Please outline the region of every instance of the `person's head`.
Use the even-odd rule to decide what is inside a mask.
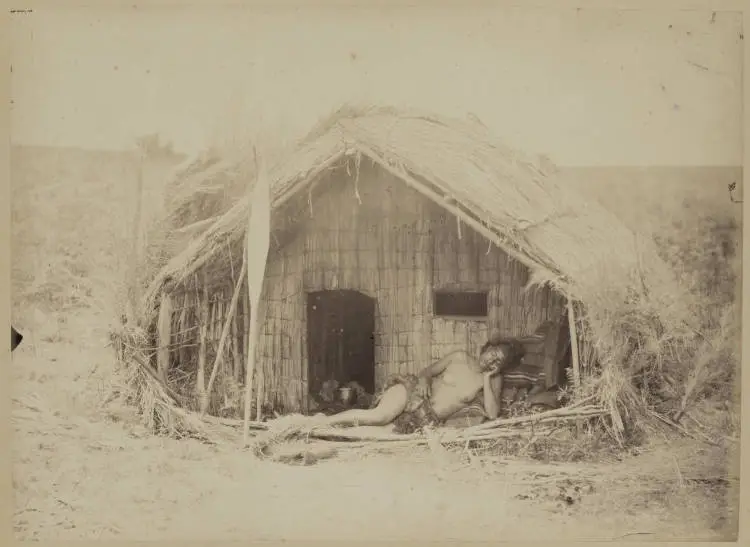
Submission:
[[[512,338],[504,338],[495,333],[480,349],[479,361],[480,369],[484,372],[494,369],[501,370],[510,364],[514,362],[523,355],[523,349],[520,343],[516,340]]]
[[[481,372],[486,372],[492,369],[500,369],[506,360],[507,358],[507,348],[502,345],[494,345],[487,342],[480,351],[479,360],[479,364]]]

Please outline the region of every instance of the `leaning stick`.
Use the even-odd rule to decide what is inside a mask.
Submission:
[[[551,418],[581,418],[605,415],[607,412],[603,409],[593,406],[585,406],[575,409],[561,408],[529,415],[510,418],[505,418],[497,419],[466,428],[464,431],[471,432],[487,431],[500,426],[505,426],[516,425],[546,421]]]
[[[223,349],[233,321],[236,308],[239,300],[240,290],[247,268],[247,258],[243,254],[243,261],[240,273],[236,282],[234,291],[228,312],[221,334],[212,370],[206,390],[209,397],[217,374],[219,364],[222,362],[223,353]],[[201,413],[205,414],[208,405],[204,405],[201,409]]]

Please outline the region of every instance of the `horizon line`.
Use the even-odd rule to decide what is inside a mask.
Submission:
[[[698,164],[654,163],[639,164],[633,163],[587,164],[555,162],[553,160],[552,164],[559,168],[568,169],[627,168],[708,168],[743,169],[743,164],[733,164],[723,163],[712,164],[708,163]],[[76,145],[63,145],[32,143],[28,143],[10,142],[10,148],[38,148],[64,150],[73,150],[85,152],[117,153],[122,154],[132,153],[136,152],[136,147],[129,148],[87,147]],[[197,151],[188,151],[173,149],[176,155],[187,157],[208,149],[208,147],[204,147]],[[535,154],[539,156],[544,156],[544,154]]]

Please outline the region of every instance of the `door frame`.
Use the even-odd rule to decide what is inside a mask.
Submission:
[[[371,306],[372,312],[372,332],[368,332],[373,345],[372,350],[372,365],[373,389],[376,389],[375,356],[375,326],[377,311],[377,298],[357,289],[318,289],[305,291],[304,306],[305,319],[304,336],[300,343],[303,345],[303,355],[305,356],[303,368],[304,387],[303,392],[303,403],[305,411],[309,411],[310,395],[312,391],[312,379],[314,372],[312,369],[312,360],[313,356],[310,351],[311,338],[310,309],[311,299],[319,295],[327,295],[334,294],[343,295],[348,298],[350,294],[359,301],[368,301]]]

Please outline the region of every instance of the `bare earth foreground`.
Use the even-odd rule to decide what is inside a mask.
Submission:
[[[659,539],[729,539],[734,534],[738,480],[725,474],[728,449],[682,443],[668,448],[655,444],[613,462],[549,464],[496,458],[470,459],[453,452],[440,457],[427,450],[372,455],[347,451],[337,458],[306,467],[255,460],[249,453],[229,446],[217,448],[192,440],[180,441],[150,436],[126,409],[101,406],[112,367],[112,353],[104,345],[103,325],[93,312],[83,311],[63,323],[51,316],[42,333],[29,333],[24,346],[14,354],[13,377],[14,528],[17,539],[202,539],[473,540],[612,538],[652,541]],[[569,506],[558,499],[563,485],[574,501]],[[729,488],[715,485],[718,477],[729,479]]]

